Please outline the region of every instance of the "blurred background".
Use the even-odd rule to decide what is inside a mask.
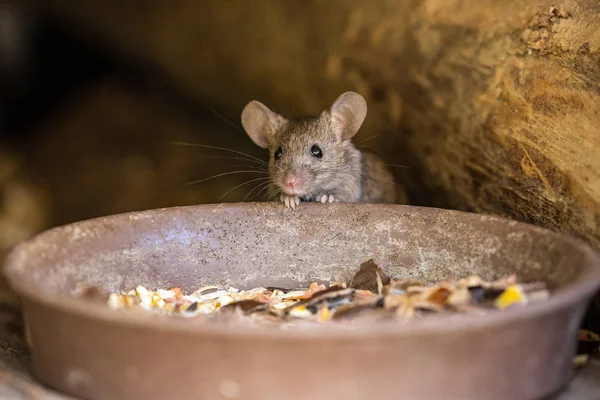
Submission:
[[[266,160],[267,155],[247,138],[239,123],[241,110],[249,100],[258,99],[284,115],[314,114],[329,106],[339,94],[350,89],[363,94],[369,105],[368,117],[356,140],[362,148],[374,151],[393,167],[403,203],[459,209],[499,215],[543,226],[581,238],[600,249],[600,7],[596,1],[564,0],[559,8],[550,1],[437,0],[335,1],[197,1],[87,0],[4,1],[0,1],[0,260],[13,244],[49,227],[103,215],[162,207],[226,201],[265,201],[254,179],[263,175],[243,171],[256,169],[245,155],[205,147],[174,145],[173,141],[226,148]]]
[[[153,208],[225,201],[265,201],[267,197],[256,179],[264,175],[245,171],[258,170],[250,157],[267,159],[267,155],[250,141],[240,125],[240,112],[247,101],[264,96],[267,87],[269,105],[290,116],[317,112],[331,104],[342,91],[365,89],[357,84],[339,84],[315,98],[314,91],[320,90],[318,81],[311,83],[312,102],[308,103],[305,96],[296,96],[308,82],[299,81],[296,76],[311,66],[277,66],[290,60],[272,60],[261,75],[275,73],[281,77],[255,80],[244,71],[242,54],[221,54],[247,51],[243,43],[223,44],[223,50],[216,49],[206,27],[199,26],[226,12],[218,3],[183,2],[163,10],[159,3],[136,2],[107,4],[107,27],[118,22],[125,29],[142,20],[147,22],[142,35],[149,34],[146,50],[181,52],[176,56],[163,55],[187,71],[162,65],[161,54],[157,59],[129,47],[125,40],[110,37],[89,26],[84,15],[70,15],[69,7],[79,8],[78,3],[61,2],[40,4],[14,1],[2,3],[0,11],[1,90],[0,183],[0,257],[15,243],[49,227],[103,215]],[[377,151],[381,133],[374,130],[372,117],[356,139],[360,148]],[[269,46],[267,38],[249,37],[256,47]],[[405,159],[394,171],[399,175],[410,169]],[[249,86],[236,93],[230,78]],[[124,11],[132,20],[114,22]],[[199,64],[198,72],[184,66],[188,63]],[[243,154],[201,146],[223,147]],[[189,11],[198,14],[197,22],[190,18]],[[172,41],[154,45],[151,40]],[[341,75],[343,66],[332,67]],[[287,87],[282,87],[278,79],[287,81]],[[173,32],[178,26],[184,29],[179,33]],[[275,25],[283,23],[276,15]],[[202,70],[211,64],[208,74]]]

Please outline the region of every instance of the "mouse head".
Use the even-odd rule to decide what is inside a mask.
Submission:
[[[246,105],[241,116],[242,125],[254,143],[263,148],[269,149],[270,155],[269,169],[271,180],[283,194],[300,196],[310,195],[316,192],[335,188],[341,172],[348,169],[349,151],[356,151],[350,140],[358,131],[366,117],[367,107],[366,102],[362,96],[353,92],[346,92],[337,98],[331,107],[315,117],[288,119],[274,112],[263,104],[255,100]]]

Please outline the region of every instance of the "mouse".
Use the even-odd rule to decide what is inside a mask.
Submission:
[[[302,202],[312,202],[329,203],[337,202],[348,203],[358,202],[369,203],[396,203],[396,186],[393,176],[381,159],[372,153],[360,151],[352,142],[352,138],[357,134],[365,119],[367,112],[367,102],[360,94],[353,92],[345,92],[338,97],[329,108],[324,110],[317,115],[292,118],[282,116],[257,100],[250,101],[244,108],[241,114],[241,123],[246,133],[256,145],[269,151],[269,162],[270,194],[290,208],[295,209]]]

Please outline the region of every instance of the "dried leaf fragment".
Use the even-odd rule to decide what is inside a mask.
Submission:
[[[448,298],[452,293],[452,288],[444,284],[438,284],[432,288],[422,294],[427,302],[443,307],[445,305]]]
[[[230,303],[220,308],[221,311],[229,311],[237,309],[241,310],[244,314],[248,314],[260,311],[268,310],[270,304],[252,299],[246,299]]]
[[[578,331],[578,347],[577,352],[580,354],[591,354],[596,352],[600,350],[600,335],[594,332],[589,330],[582,329]]]
[[[345,304],[341,305],[334,310],[333,319],[337,320],[346,319],[353,317],[366,311],[370,311],[375,308],[383,307],[384,298],[376,295],[376,297],[360,302]]]
[[[378,274],[382,284],[385,285],[389,284],[391,280],[390,276],[372,259],[369,259],[361,264],[359,269],[352,278],[348,286],[351,288],[365,290],[369,290],[376,293],[378,290],[377,274]]]
[[[181,299],[183,296],[183,292],[181,288],[175,286],[170,288],[169,287],[168,291],[173,292],[175,300],[176,299]]]
[[[487,281],[475,275],[458,280],[445,280],[432,285],[413,279],[393,279],[371,259],[362,263],[349,284],[341,283],[320,284],[315,282],[311,283],[308,289],[290,289],[274,287],[259,287],[249,290],[240,290],[233,287],[226,289],[216,286],[205,286],[186,296],[179,287],[152,290],[140,285],[127,292],[109,294],[105,301],[112,309],[133,308],[157,311],[187,317],[202,315],[211,320],[232,321],[249,324],[278,324],[283,328],[292,328],[335,320],[344,323],[368,323],[386,319],[401,321],[425,317],[429,314],[455,313],[476,314],[486,314],[509,308],[515,305],[545,300],[551,294],[543,282],[518,283],[514,275],[494,281]],[[599,348],[600,335],[589,331],[580,331],[578,354],[590,354]],[[96,295],[84,291],[79,295]]]
[[[325,301],[330,309],[341,304],[348,303],[352,300],[355,290],[351,288],[331,287],[327,289],[316,293],[310,298],[299,302],[291,306],[289,310],[300,307],[303,307],[316,314],[317,307]]]
[[[297,298],[302,299],[308,299],[310,298],[317,293],[321,292],[327,289],[327,287],[323,284],[318,284],[313,282],[309,287],[309,289],[302,295]]]
[[[449,295],[447,299],[447,303],[454,306],[459,305],[463,305],[471,303],[472,299],[471,293],[468,288],[464,287],[459,287],[453,292]]]
[[[390,284],[384,287],[383,294],[386,295],[395,295],[404,294],[409,287],[414,286],[418,287],[422,287],[423,283],[421,281],[413,279],[408,279],[404,280],[401,280],[390,282]]]
[[[599,342],[600,344],[600,335],[594,332],[589,330],[582,329],[578,331],[578,339],[579,341],[592,342]]]

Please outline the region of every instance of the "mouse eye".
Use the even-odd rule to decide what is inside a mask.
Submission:
[[[274,152],[274,156],[275,160],[279,160],[282,154],[282,148],[280,147]]]
[[[316,144],[311,147],[311,153],[314,157],[321,158],[323,157],[323,154],[321,148],[317,145]]]

